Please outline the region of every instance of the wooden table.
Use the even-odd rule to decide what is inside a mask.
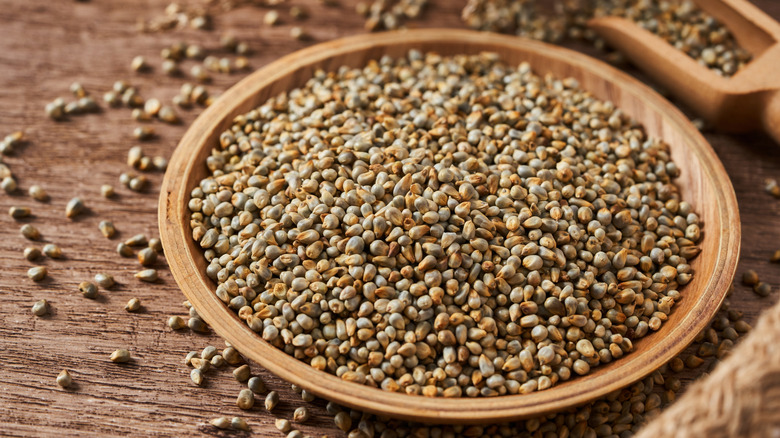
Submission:
[[[94,436],[117,435],[220,435],[207,421],[221,415],[245,417],[257,436],[282,436],[272,427],[276,416],[290,418],[294,408],[303,404],[289,385],[253,364],[252,371],[265,379],[269,388],[280,392],[282,403],[272,416],[258,407],[243,413],[234,404],[240,387],[228,370],[209,373],[204,387],[194,387],[183,359],[187,352],[211,345],[224,347],[218,336],[172,331],[165,325],[168,315],[186,315],[182,296],[161,259],[159,284],[143,284],[132,276],[141,266],[133,260],[117,256],[116,243],[139,232],[156,237],[156,204],[162,174],[150,173],[151,187],[144,193],[133,192],[119,185],[118,174],[130,170],[125,162],[127,149],[138,143],[131,134],[136,125],[127,109],[105,109],[100,113],[73,117],[57,124],[44,116],[44,104],[59,96],[72,100],[68,87],[77,80],[98,99],[120,78],[138,87],[141,95],[169,102],[187,77],[166,77],[160,70],[160,50],[178,41],[197,43],[224,56],[218,45],[221,33],[228,30],[250,44],[254,69],[305,45],[363,31],[362,19],[355,14],[353,2],[341,0],[338,6],[325,7],[314,1],[290,1],[280,12],[283,24],[270,28],[262,25],[263,8],[246,7],[217,16],[213,33],[189,30],[143,35],[136,30],[137,19],[160,16],[168,2],[161,0],[90,1],[12,0],[0,6],[0,135],[23,129],[30,141],[4,160],[18,180],[19,188],[13,195],[0,194],[0,211],[18,204],[31,207],[35,216],[18,222],[3,213],[0,229],[0,435],[63,435]],[[769,256],[780,247],[780,202],[763,191],[763,178],[780,176],[780,147],[761,134],[734,136],[707,133],[707,137],[723,161],[736,188],[743,225],[742,261],[737,274],[755,268],[762,280],[780,288],[780,266],[769,263]],[[142,144],[147,155],[170,156],[178,139],[200,110],[180,111],[185,123],[179,127],[153,123],[158,138]],[[462,26],[459,17],[462,2],[435,0],[417,26]],[[738,283],[731,302],[753,322],[760,311],[775,301],[777,293],[763,300]],[[112,273],[119,284],[95,300],[84,299],[76,285],[100,272]],[[313,417],[302,429],[306,434],[340,436],[319,400],[312,409]],[[64,260],[40,259],[32,264],[21,255],[25,246],[56,243],[64,250]],[[63,215],[66,202],[80,195],[90,212],[71,221]],[[236,82],[243,74],[216,74],[208,88],[214,95]],[[33,223],[43,234],[42,242],[27,242],[17,231],[23,223]],[[143,54],[155,68],[152,73],[138,74],[130,71],[130,60]],[[53,305],[52,315],[39,318],[29,312],[33,302],[45,298]],[[27,268],[39,264],[47,266],[50,276],[37,284],[26,278]],[[107,358],[117,348],[129,348],[134,359],[130,364],[116,365]],[[41,204],[25,194],[33,183],[43,185],[52,199]],[[112,220],[120,233],[115,239],[104,239],[96,225],[102,220]],[[64,367],[70,370],[75,382],[71,389],[64,390],[55,385],[55,377]],[[298,4],[309,9],[309,18],[296,23],[287,13],[287,6]],[[780,20],[780,3],[773,0],[755,0],[757,5]],[[293,25],[301,25],[313,38],[305,42],[291,40],[288,32]],[[123,307],[131,297],[138,297],[144,306],[140,313],[127,313]],[[101,184],[113,184],[119,193],[113,200],[100,197]],[[601,56],[591,48],[578,44],[576,48]],[[187,74],[192,62],[184,64]]]

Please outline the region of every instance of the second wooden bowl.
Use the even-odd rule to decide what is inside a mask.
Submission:
[[[166,256],[175,280],[199,313],[219,335],[225,338],[242,353],[277,375],[319,396],[353,408],[408,420],[445,423],[483,423],[525,418],[579,405],[627,385],[654,371],[684,349],[715,315],[733,279],[740,248],[740,226],[735,195],[725,170],[708,143],[680,111],[645,85],[607,65],[579,53],[546,44],[492,34],[458,30],[433,29],[357,36],[317,45],[287,56],[254,73],[233,87],[204,112],[186,132],[171,160],[163,184],[159,206],[159,225]],[[443,399],[392,393],[346,381],[315,369],[265,342],[214,295],[215,285],[205,274],[206,263],[200,249],[192,239],[187,206],[191,191],[207,173],[205,161],[221,132],[230,125],[234,117],[247,112],[279,93],[301,85],[318,69],[335,70],[344,65],[357,67],[385,55],[404,56],[411,48],[448,55],[489,51],[498,53],[505,62],[513,66],[527,60],[538,74],[552,73],[560,78],[572,77],[599,98],[610,101],[643,124],[650,135],[662,138],[671,145],[673,158],[683,174],[677,181],[684,199],[692,204],[704,223],[701,255],[692,263],[696,274],[691,283],[682,289],[683,297],[661,329],[636,342],[636,350],[623,358],[597,368],[587,376],[575,378],[544,391],[529,394],[475,399]]]

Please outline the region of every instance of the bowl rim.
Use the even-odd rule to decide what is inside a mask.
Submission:
[[[424,29],[357,35],[317,44],[282,57],[249,75],[228,90],[199,116],[184,135],[171,158],[161,189],[158,216],[161,239],[172,275],[183,292],[210,326],[243,354],[283,379],[339,404],[370,412],[413,421],[470,424],[528,418],[577,406],[626,386],[649,374],[681,352],[707,324],[725,298],[735,272],[740,250],[741,232],[736,197],[732,184],[714,151],[701,134],[677,108],[650,88],[627,74],[584,54],[550,44],[497,34],[456,29]],[[700,285],[706,290],[692,307],[687,323],[673,327],[668,336],[676,340],[670,345],[655,345],[644,353],[647,360],[640,365],[640,372],[619,367],[596,378],[580,377],[574,383],[528,394],[483,398],[477,403],[471,398],[430,398],[390,392],[346,381],[323,371],[319,371],[265,342],[218,299],[213,292],[213,283],[204,273],[195,269],[195,257],[202,257],[202,253],[190,251],[191,239],[187,209],[191,188],[185,184],[194,167],[203,165],[194,158],[229,113],[250,95],[280,79],[284,75],[326,60],[329,56],[380,47],[423,42],[443,42],[473,45],[493,45],[510,50],[519,46],[605,78],[622,89],[629,89],[679,133],[700,161],[703,177],[711,182],[716,199],[706,201],[718,203],[717,214],[722,225],[720,230],[705,230],[718,235],[717,254],[712,276]]]

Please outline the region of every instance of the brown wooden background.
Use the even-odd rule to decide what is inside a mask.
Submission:
[[[120,186],[118,174],[130,170],[125,163],[127,149],[138,143],[131,135],[136,125],[127,109],[104,109],[102,113],[74,117],[58,124],[44,116],[44,105],[60,95],[70,101],[69,84],[79,80],[97,100],[120,78],[138,87],[141,95],[169,102],[186,79],[192,62],[183,64],[184,77],[172,78],[161,73],[159,50],[178,41],[199,44],[220,56],[229,56],[219,48],[219,35],[228,30],[251,45],[253,69],[307,44],[362,32],[362,19],[355,14],[353,1],[339,0],[336,6],[323,6],[317,1],[290,1],[279,8],[282,24],[272,29],[263,25],[264,8],[246,7],[217,16],[213,32],[187,30],[158,34],[139,34],[135,21],[162,15],[167,0],[90,1],[6,0],[0,2],[0,136],[23,128],[31,141],[3,160],[17,177],[20,189],[10,196],[0,192],[0,347],[0,436],[64,435],[91,436],[119,435],[162,436],[222,435],[205,422],[221,415],[245,417],[257,436],[282,436],[273,427],[275,416],[290,418],[294,408],[303,404],[286,383],[253,364],[253,372],[262,375],[270,389],[279,390],[282,401],[274,416],[264,412],[261,402],[249,413],[235,407],[235,397],[241,388],[228,369],[210,373],[202,389],[194,386],[182,361],[187,352],[211,345],[224,346],[218,337],[171,331],[164,323],[170,314],[186,315],[181,294],[160,260],[161,283],[150,285],[132,278],[140,266],[132,259],[121,259],[115,252],[116,243],[139,232],[156,237],[156,206],[161,174],[150,173],[151,185],[145,194],[134,193]],[[721,158],[737,191],[743,227],[742,257],[738,275],[750,268],[757,270],[762,280],[780,288],[780,267],[767,261],[780,244],[780,202],[762,191],[764,177],[780,178],[780,147],[761,134],[735,136],[707,133],[707,137]],[[38,246],[50,242],[61,245],[66,257],[62,260],[41,259],[33,264],[22,257],[22,249],[30,244],[17,231],[24,222],[34,223],[44,235]],[[169,156],[183,132],[200,110],[179,111],[186,123],[177,127],[154,123],[158,139],[141,144],[147,154]],[[409,25],[461,27],[459,16],[463,1],[434,0],[421,20]],[[754,323],[757,314],[776,300],[777,292],[763,300],[738,283],[731,303]],[[76,291],[78,284],[100,272],[113,273],[119,284],[96,300],[85,299]],[[321,400],[312,407],[313,418],[302,429],[306,434],[339,436]],[[91,211],[72,221],[64,216],[64,206],[72,196],[81,196]],[[240,79],[244,74],[214,74],[214,82],[206,87],[215,95]],[[12,204],[32,207],[34,217],[18,223],[4,214]],[[131,72],[128,64],[135,55],[144,55],[156,69],[144,75]],[[135,361],[122,366],[109,362],[108,355],[117,348],[129,348]],[[45,298],[53,305],[51,316],[34,318],[29,310],[35,301]],[[40,184],[50,193],[51,201],[40,204],[26,195],[29,185]],[[28,268],[39,263],[48,267],[49,278],[36,284],[25,276]],[[99,220],[112,220],[120,232],[116,239],[105,239],[96,228]],[[53,381],[62,368],[70,369],[75,383],[70,390],[62,390]],[[755,0],[755,4],[780,20],[780,1]],[[313,38],[305,43],[290,39],[289,28],[300,24]],[[305,6],[310,18],[297,22],[287,14],[290,5]],[[123,307],[131,297],[139,297],[144,307],[141,313],[128,314]],[[100,184],[114,184],[119,195],[111,201],[100,197]],[[603,57],[601,53],[581,44],[574,47]]]

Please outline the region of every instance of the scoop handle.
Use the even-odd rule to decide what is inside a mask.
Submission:
[[[764,130],[774,139],[776,143],[780,145],[780,90],[774,90],[768,93],[765,99],[762,115],[762,119]]]

